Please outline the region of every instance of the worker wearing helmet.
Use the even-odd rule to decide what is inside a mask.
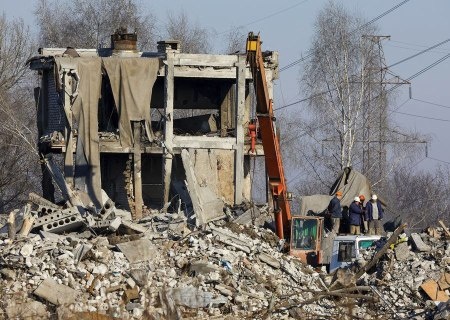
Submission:
[[[381,205],[380,201],[376,200],[378,199],[376,194],[373,194],[370,201],[366,203],[366,208],[368,220],[369,228],[369,233],[378,235],[382,233],[382,226],[381,221],[383,218],[384,213]]]
[[[361,220],[362,212],[363,212],[360,206],[360,199],[359,197],[355,197],[349,208],[349,216],[350,230],[350,234],[359,235],[360,233]]]
[[[365,196],[361,194],[362,195],[359,195],[360,202],[360,206],[363,212],[361,216],[361,231],[365,234],[369,232],[368,225],[366,210],[365,203],[364,205],[365,200]]]
[[[342,193],[341,191],[337,191],[334,196],[331,200],[328,207],[328,210],[331,215],[331,216],[333,223],[333,230],[335,234],[339,233],[340,224],[342,217],[342,213],[340,201],[342,198]]]

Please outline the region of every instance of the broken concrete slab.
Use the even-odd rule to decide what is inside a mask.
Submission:
[[[215,304],[222,304],[227,302],[229,300],[225,298],[227,297],[213,299],[213,293],[203,291],[199,288],[196,288],[192,286],[185,287],[169,289],[168,288],[167,293],[173,300],[177,305],[184,306],[191,308],[204,308],[210,305]]]
[[[402,261],[408,259],[410,252],[409,246],[408,246],[407,242],[403,242],[396,245],[394,250],[396,258],[398,261]]]
[[[12,298],[8,303],[5,311],[8,319],[32,319],[36,320],[41,319],[49,319],[50,316],[45,305],[38,301],[33,300],[29,300],[21,302],[15,301]]]
[[[127,220],[123,220],[122,223],[123,226],[137,233],[144,233],[148,231],[150,229],[147,227],[145,227],[139,224]]]
[[[410,236],[413,243],[416,249],[421,252],[427,252],[431,250],[431,247],[423,242],[423,241],[420,235],[416,233],[412,233]]]
[[[208,274],[212,272],[217,272],[221,269],[214,265],[209,263],[206,261],[195,261],[190,264],[189,269],[189,273],[192,275],[196,276],[201,274],[204,275]]]
[[[51,278],[47,278],[40,284],[34,292],[34,294],[58,306],[61,305],[65,305],[73,303],[76,299],[78,295],[77,291],[65,285],[60,284]]]
[[[33,244],[31,243],[27,243],[23,245],[20,251],[20,254],[25,257],[29,257],[33,252]]]
[[[186,185],[190,195],[196,217],[196,225],[198,226],[203,225],[211,221],[223,218],[225,215],[223,211],[224,203],[210,187],[206,184],[200,184],[194,171],[194,166],[191,160],[189,152],[184,148],[181,153],[182,160],[187,182]]]
[[[157,258],[157,254],[158,250],[156,246],[155,246],[147,239],[141,239],[143,240],[138,240],[121,243],[116,245],[122,253],[123,253],[130,263],[133,263],[147,261]]]
[[[243,215],[238,216],[233,222],[240,224],[247,225],[251,224],[251,223],[261,215],[261,213],[258,207],[254,206],[253,206],[242,214]]]
[[[259,260],[269,265],[274,268],[279,269],[281,266],[280,262],[275,258],[265,253],[262,252],[258,254],[258,256]]]
[[[214,236],[218,237],[219,240],[223,242],[249,254],[251,252],[251,248],[254,244],[250,241],[246,241],[239,239],[236,235],[231,232],[224,229],[221,229],[214,226],[210,226],[211,229]]]
[[[144,269],[131,269],[129,273],[131,277],[138,285],[142,287],[146,285],[149,279],[149,271]]]

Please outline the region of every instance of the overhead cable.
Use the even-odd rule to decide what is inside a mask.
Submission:
[[[379,15],[373,19],[352,31],[351,34],[361,29],[366,27],[371,24],[397,9],[401,6],[405,4],[411,0],[405,0],[400,3],[384,12]],[[280,72],[284,71],[292,67],[309,58],[314,54],[310,53],[306,56],[294,61],[279,69],[279,73]]]
[[[443,41],[419,52],[409,57],[403,59],[387,67],[388,68],[390,68],[397,65],[407,61],[416,57],[431,50],[444,44],[450,41],[450,39],[447,39]]]
[[[245,24],[238,26],[238,28],[244,27],[250,25],[267,19],[287,11],[305,3],[310,0],[304,0],[295,4],[275,12],[265,16],[249,22]],[[233,28],[231,28],[229,29],[216,34],[219,35],[221,35],[231,31],[235,29]]]

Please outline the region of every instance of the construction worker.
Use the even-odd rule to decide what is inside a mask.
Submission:
[[[350,230],[350,234],[359,235],[360,233],[361,222],[362,210],[360,206],[360,198],[357,196],[351,204],[349,208],[349,216]]]
[[[360,206],[363,212],[361,216],[362,223],[361,224],[362,233],[366,234],[367,233],[369,232],[368,225],[366,210],[364,203],[365,201],[365,196],[361,194],[360,196],[359,194],[360,202]]]
[[[377,195],[373,194],[370,201],[366,203],[366,210],[368,219],[369,229],[369,233],[373,235],[380,235],[382,232],[382,228],[381,221],[383,218],[384,213],[381,204],[377,199]]]
[[[332,229],[335,234],[339,234],[340,223],[342,218],[342,214],[340,201],[342,198],[342,193],[341,191],[337,191],[334,196],[331,200],[328,206],[328,210],[331,215],[332,220],[333,224],[333,229]]]

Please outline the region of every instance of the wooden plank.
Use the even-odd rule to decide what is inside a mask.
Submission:
[[[450,232],[446,226],[445,225],[443,221],[441,220],[438,221],[439,223],[443,228],[448,238],[449,236],[450,238]]]
[[[446,302],[449,298],[445,292],[440,290],[439,291],[438,284],[433,279],[429,279],[426,281],[420,286],[429,297],[434,301]]]

